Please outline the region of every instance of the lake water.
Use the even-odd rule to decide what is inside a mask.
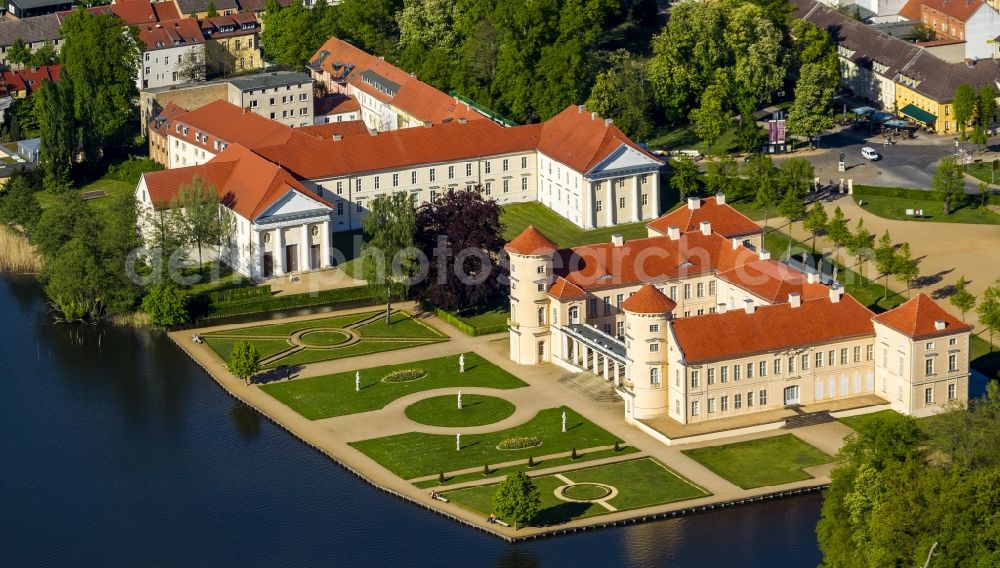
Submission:
[[[53,325],[38,285],[31,280],[0,280],[0,344],[4,348],[0,385],[0,566],[148,567],[157,566],[389,566],[480,567],[618,566],[793,567],[815,566],[820,559],[814,532],[822,496],[815,494],[675,519],[511,545],[396,499],[369,486],[225,394],[214,382],[163,335],[93,326]]]

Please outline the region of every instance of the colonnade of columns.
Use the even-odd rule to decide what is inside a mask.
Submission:
[[[567,356],[566,360],[575,366],[601,377],[609,381],[614,381],[615,386],[620,386],[625,370],[625,365],[605,355],[582,342],[571,337],[566,337],[566,342],[565,352]]]

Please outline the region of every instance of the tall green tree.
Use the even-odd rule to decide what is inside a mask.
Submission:
[[[798,199],[803,199],[807,194],[809,190],[810,184],[814,176],[814,169],[812,165],[808,160],[801,158],[790,158],[781,163],[778,169],[778,181],[780,185],[780,189],[782,193],[791,193]]]
[[[171,208],[179,217],[178,221],[180,226],[182,244],[197,249],[199,266],[203,265],[202,248],[207,247],[216,247],[220,245],[223,238],[231,232],[231,227],[220,210],[220,199],[213,184],[196,175],[189,184],[182,184],[171,203]]]
[[[7,50],[7,60],[12,64],[21,67],[26,66],[30,60],[32,54],[30,50],[21,38],[18,36]]]
[[[976,103],[976,95],[970,84],[962,83],[956,90],[952,105],[953,109],[953,115],[957,126],[960,131],[960,137],[963,142],[966,138],[966,128],[968,124],[973,117]]]
[[[895,270],[898,266],[896,248],[887,229],[879,239],[874,251],[874,256],[876,267],[879,273],[885,277],[884,293],[883,300],[887,297],[889,276],[895,274]]]
[[[863,219],[859,219],[854,231],[851,233],[846,245],[848,250],[858,261],[859,273],[863,272],[864,262],[873,258],[874,254],[872,247],[873,235],[864,225]]]
[[[213,0],[209,0],[207,4],[206,11],[206,17],[211,18],[217,17],[218,13],[215,5]]]
[[[529,477],[524,472],[516,471],[507,476],[497,487],[493,499],[493,506],[499,517],[508,519],[513,522],[515,530],[535,517],[541,506],[540,492]]]
[[[812,251],[815,255],[815,242],[817,237],[828,230],[828,217],[821,203],[815,202],[808,212],[803,220],[803,228],[812,235]]]
[[[988,329],[990,340],[990,350],[992,353],[993,339],[994,332],[1000,331],[1000,277],[993,285],[987,288],[984,292],[981,300],[976,308],[977,313],[980,324]]]
[[[33,67],[39,67],[57,64],[59,61],[59,54],[52,42],[47,40],[31,55],[28,63]]]
[[[778,205],[779,214],[783,216],[789,220],[789,236],[792,237],[794,223],[806,216],[806,208],[804,203],[801,198],[797,197],[793,191],[787,191]]]
[[[919,274],[918,260],[913,258],[910,249],[909,243],[903,242],[896,253],[893,266],[892,271],[898,280],[906,285],[907,296],[909,297],[912,283],[918,278]]]
[[[245,384],[249,385],[252,379],[260,370],[260,356],[254,344],[251,341],[243,339],[236,342],[233,346],[229,355],[227,366],[231,374],[235,377],[245,381]]]
[[[107,275],[98,264],[92,247],[79,237],[74,237],[64,244],[54,255],[50,256],[44,270],[43,279],[47,296],[52,300],[54,305],[67,321],[79,321],[88,316],[99,316],[103,310],[102,303],[107,281]]]
[[[742,197],[742,184],[739,178],[739,168],[735,160],[730,156],[724,156],[719,159],[708,162],[705,175],[706,187],[711,194],[723,194],[729,199],[735,201]]]
[[[748,178],[753,191],[755,206],[765,208],[765,228],[767,225],[770,208],[776,205],[780,196],[777,186],[777,172],[770,157],[762,154],[755,154],[744,164],[743,171],[744,176]]]
[[[280,64],[301,68],[318,49],[326,39],[337,30],[330,29],[331,23],[317,19],[326,15],[315,12],[305,7],[300,0],[297,0],[288,6],[274,11],[267,11],[263,17],[261,43],[269,59]]]
[[[976,297],[967,290],[967,281],[962,275],[955,285],[953,292],[948,301],[955,307],[961,311],[963,323],[965,321],[966,313],[975,308],[976,302]]]
[[[137,30],[134,26],[123,29],[119,18],[112,14],[93,15],[80,7],[62,19],[61,34],[64,40],[61,50],[61,58],[64,65],[63,80],[69,82],[72,86],[74,115],[79,126],[84,150],[89,161],[96,161],[100,148],[117,137],[128,135],[126,126],[136,115],[138,95],[135,80],[139,70],[141,53]]]
[[[608,68],[598,74],[586,104],[588,109],[598,112],[601,116],[613,118],[617,126],[629,137],[639,140],[647,139],[652,130],[652,121],[651,116],[652,106],[651,89],[646,78],[645,63],[625,50],[618,50],[609,55],[610,63]]]
[[[810,63],[802,66],[794,91],[794,98],[788,114],[788,130],[794,134],[807,137],[810,148],[814,148],[814,140],[823,132],[834,127],[832,105],[838,83],[840,78],[836,68],[824,63]]]
[[[39,161],[50,183],[68,181],[70,167],[79,141],[73,110],[72,84],[68,81],[55,82],[43,81],[34,95],[41,139],[40,144]]]
[[[716,143],[728,127],[731,119],[728,109],[727,101],[728,97],[724,86],[717,84],[712,84],[702,94],[699,107],[691,110],[689,117],[692,123],[694,131],[704,143],[706,153],[713,154]],[[724,154],[725,150],[718,153]]]
[[[156,284],[151,287],[148,295],[142,299],[142,308],[150,317],[151,322],[156,325],[169,326],[181,325],[188,322],[189,318],[187,309],[188,295],[173,282],[167,281]]]
[[[29,231],[35,226],[41,216],[42,211],[35,193],[36,189],[32,187],[32,182],[28,175],[21,171],[15,171],[8,179],[6,186],[0,194],[0,221],[19,226]]]
[[[395,16],[403,6],[403,0],[344,0],[339,6],[339,20],[338,27],[340,34],[365,51],[391,58],[395,55],[399,42],[399,27]]]
[[[943,158],[937,168],[932,181],[934,196],[943,202],[943,213],[948,216],[952,211],[952,206],[963,204],[965,199],[964,186],[964,178],[961,166],[957,162],[954,156],[949,155]]]
[[[377,197],[370,202],[368,214],[361,220],[364,232],[363,257],[363,273],[372,299],[386,304],[386,325],[390,323],[392,297],[406,298],[416,267],[414,241],[416,230],[416,216],[412,201],[406,192],[395,192]]]
[[[699,194],[701,185],[697,166],[693,160],[685,156],[681,156],[670,161],[673,171],[669,183],[671,188],[678,192],[681,200],[683,200],[689,196]]]

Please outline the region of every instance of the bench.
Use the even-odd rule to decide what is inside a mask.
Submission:
[[[499,519],[496,519],[494,522],[505,527],[509,528],[510,526],[509,524]]]
[[[450,502],[447,498],[439,494],[433,493],[432,492],[431,498],[446,503]]]

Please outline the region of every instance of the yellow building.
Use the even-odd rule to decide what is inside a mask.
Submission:
[[[953,103],[956,92],[961,85],[968,84],[977,94],[982,87],[990,87],[1000,92],[1000,67],[988,60],[975,61],[971,60],[963,63],[949,63],[922,50],[901,70],[895,81],[895,108],[899,115],[912,120],[942,135],[955,135],[959,130],[954,117]],[[986,123],[995,122],[995,118]]]
[[[238,13],[199,20],[199,24],[205,39],[206,65],[206,72],[209,77],[234,75],[263,67],[263,60],[260,48],[260,25],[256,17],[250,13]]]

